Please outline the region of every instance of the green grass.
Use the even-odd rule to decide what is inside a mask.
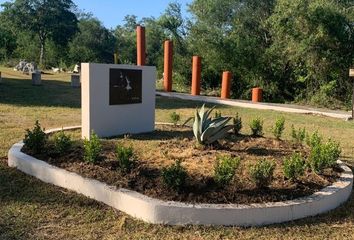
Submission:
[[[8,69],[0,68],[3,73],[4,81],[0,86],[0,219],[0,239],[307,239],[351,239],[354,234],[354,200],[353,195],[348,202],[336,210],[320,216],[297,221],[290,223],[258,228],[220,227],[175,227],[147,224],[135,219],[104,205],[69,191],[43,183],[16,170],[7,167],[6,160],[7,151],[12,144],[22,139],[24,135],[24,129],[32,127],[36,119],[39,119],[43,126],[47,128],[76,125],[80,125],[80,89],[71,89],[67,74],[49,75],[44,76],[43,86],[35,87],[31,86],[30,81],[23,76]],[[286,120],[285,138],[290,138],[290,126],[303,127],[311,131],[318,129],[324,136],[333,138],[341,142],[343,149],[343,156],[351,164],[354,160],[354,123],[324,117],[292,114],[218,106],[218,110],[224,115],[233,115],[238,111],[243,120],[243,133],[250,133],[248,125],[250,119],[260,116],[264,119],[266,136],[271,136],[270,129],[277,117],[284,116]],[[169,114],[175,111],[181,115],[182,121],[192,115],[195,108],[203,104],[167,98],[158,98],[157,102],[156,121],[169,121]]]

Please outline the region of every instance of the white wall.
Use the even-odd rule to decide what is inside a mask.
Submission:
[[[139,133],[150,132],[154,130],[155,120],[155,98],[156,68],[148,66],[136,66],[124,65],[104,64],[82,63],[81,68],[82,85],[81,88],[82,94],[81,98],[82,102],[82,137],[88,139],[92,130],[100,137],[110,137],[129,133],[134,134]],[[142,103],[138,104],[114,105],[109,105],[109,84],[110,86],[109,72],[111,68],[124,69],[129,69],[142,70]]]

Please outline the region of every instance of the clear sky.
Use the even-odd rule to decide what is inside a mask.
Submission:
[[[152,16],[157,17],[163,13],[169,3],[174,0],[73,0],[79,9],[89,12],[93,13],[95,17],[102,21],[106,27],[112,28],[123,22],[124,16],[128,15],[136,15],[140,19],[143,17],[150,17]],[[187,4],[192,2],[192,0],[177,0],[182,6],[185,17],[186,16]],[[8,0],[0,0],[0,4],[5,2]]]

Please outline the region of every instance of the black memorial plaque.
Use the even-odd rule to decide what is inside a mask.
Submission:
[[[110,105],[114,105],[133,104],[142,103],[142,70],[124,69],[110,69],[110,88],[109,99]]]

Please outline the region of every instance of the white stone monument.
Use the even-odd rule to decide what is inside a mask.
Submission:
[[[81,63],[81,70],[82,128],[82,138],[89,138],[92,130],[100,137],[110,137],[125,134],[134,134],[154,131],[155,125],[155,95],[156,67],[107,64]]]

